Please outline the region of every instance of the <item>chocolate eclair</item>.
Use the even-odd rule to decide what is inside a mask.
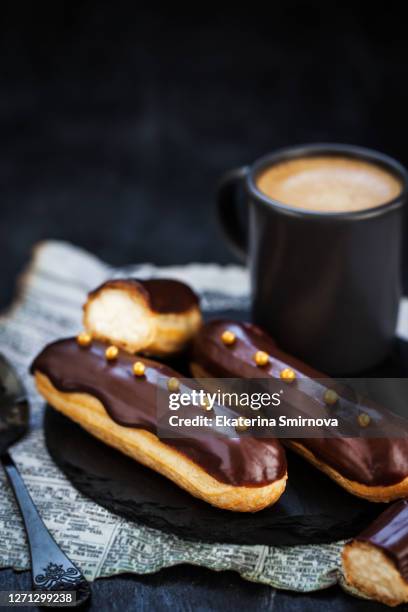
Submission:
[[[272,439],[261,439],[197,432],[190,428],[188,436],[158,437],[158,416],[157,395],[159,388],[174,392],[181,388],[179,373],[162,364],[146,358],[135,359],[129,353],[91,338],[88,334],[81,334],[76,338],[63,339],[46,346],[34,361],[31,367],[38,390],[51,405],[102,441],[165,476],[193,495],[217,507],[234,511],[253,512],[275,503],[284,491],[287,477],[285,453],[279,442]],[[189,406],[190,415],[194,416],[193,407]]]
[[[406,420],[367,403],[367,413],[361,410],[361,406],[348,402],[349,418],[354,418],[357,424],[371,434],[363,437],[351,437],[336,435],[295,439],[283,439],[284,444],[294,450],[352,494],[377,502],[390,501],[408,496],[408,424]],[[327,377],[281,350],[271,338],[257,326],[247,323],[240,323],[227,320],[216,320],[205,324],[194,339],[191,364],[192,374],[198,378],[216,377],[239,378],[278,378],[284,383],[290,384],[292,389],[301,387],[304,380],[308,381],[307,389],[312,389],[314,397],[320,397],[322,404],[333,405],[333,411],[340,410],[342,400]],[[393,437],[385,437],[383,425],[389,423],[398,434]]]
[[[378,600],[390,606],[395,606],[401,603],[408,602],[408,500],[400,500],[390,506],[366,529],[344,547],[342,556],[343,572],[348,584],[356,588],[363,594]]]
[[[83,308],[84,312],[83,318],[85,329],[95,338],[113,343],[132,353],[142,352],[147,355],[165,356],[182,351],[201,325],[201,315],[198,297],[189,286],[179,281],[170,279],[151,279],[147,280],[127,279],[114,279],[106,282],[91,292]]]

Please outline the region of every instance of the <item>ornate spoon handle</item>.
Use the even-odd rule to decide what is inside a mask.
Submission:
[[[18,505],[20,509],[27,535],[30,551],[33,588],[44,591],[76,591],[76,605],[82,604],[90,595],[90,586],[80,571],[61,550],[47,529],[40,516],[17,468],[9,454],[5,453],[1,458],[5,471],[14,493]]]

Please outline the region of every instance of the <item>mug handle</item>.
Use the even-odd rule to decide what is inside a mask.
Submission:
[[[233,251],[241,260],[246,261],[247,255],[247,244],[248,242],[247,233],[238,213],[238,207],[240,199],[240,195],[243,191],[243,182],[248,173],[249,166],[242,166],[226,173],[221,179],[217,191],[217,200],[218,218],[224,234],[230,245]]]

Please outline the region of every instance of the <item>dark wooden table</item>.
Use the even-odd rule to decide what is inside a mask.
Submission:
[[[127,575],[95,581],[92,586],[92,601],[88,609],[103,612],[129,612],[145,610],[149,612],[164,611],[192,611],[196,612],[207,610],[226,612],[232,610],[290,612],[365,612],[369,610],[373,612],[389,610],[386,606],[352,598],[344,594],[338,586],[309,595],[281,591],[242,580],[235,572],[216,572],[196,567],[182,565],[177,567],[164,570],[152,575],[146,576]],[[10,570],[1,570],[0,575],[0,589],[30,589],[30,572],[16,573]],[[25,608],[28,612],[37,608]]]

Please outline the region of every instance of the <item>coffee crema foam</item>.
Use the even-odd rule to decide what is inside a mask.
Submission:
[[[402,183],[397,177],[377,164],[344,156],[313,156],[284,161],[271,166],[265,170],[258,176],[256,183],[259,190],[270,198],[292,207],[321,212],[347,212],[364,210],[379,206],[390,201],[399,195],[402,190]]]

